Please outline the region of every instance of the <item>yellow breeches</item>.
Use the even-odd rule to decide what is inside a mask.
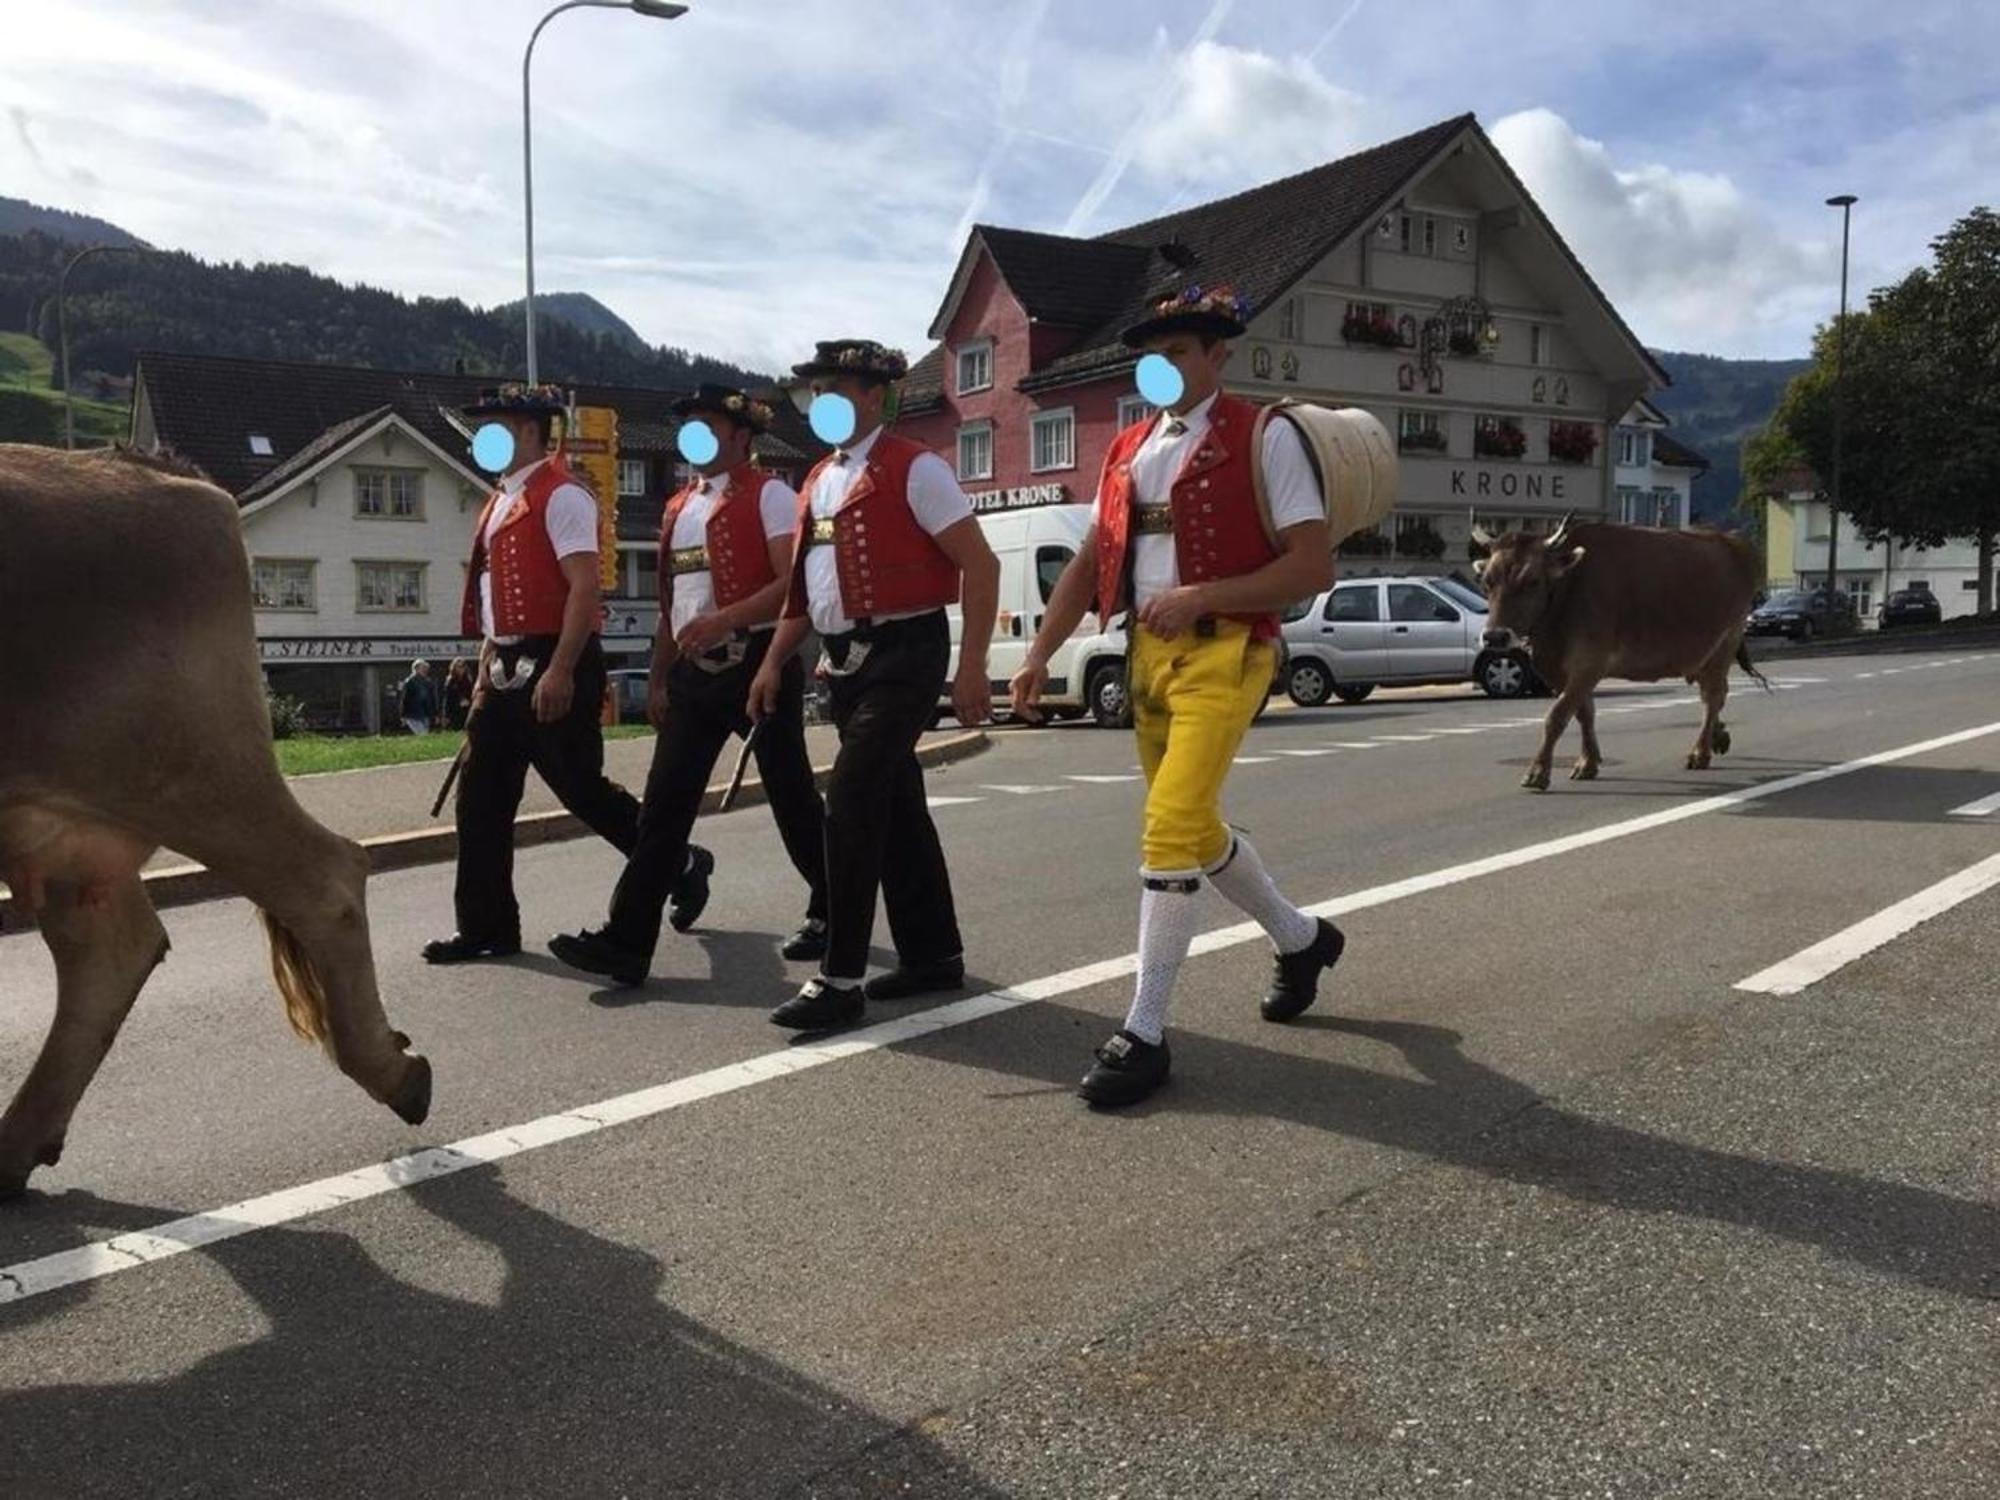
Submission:
[[[1135,625],[1131,638],[1130,691],[1141,762],[1148,781],[1142,840],[1142,869],[1155,874],[1187,874],[1207,869],[1226,853],[1231,837],[1219,811],[1223,784],[1244,735],[1269,692],[1277,653],[1272,643],[1253,640],[1249,625],[1219,620],[1213,637],[1186,633],[1166,639]]]

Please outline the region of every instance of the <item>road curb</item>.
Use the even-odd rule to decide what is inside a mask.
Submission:
[[[1745,636],[1755,659],[1797,656],[1861,656],[1906,653],[1929,653],[1952,648],[1986,648],[2000,643],[2000,626],[1979,626],[1953,630],[1900,630],[1866,632],[1856,636],[1817,638],[1809,643],[1773,636]]]
[[[369,858],[371,874],[456,860],[458,839],[454,828],[436,828],[359,840]],[[189,904],[241,894],[215,874],[200,865],[184,865],[148,872],[141,878],[155,908]],[[591,831],[574,815],[566,811],[522,815],[515,822],[515,847],[519,849],[587,836]],[[920,745],[915,754],[925,770],[953,764],[983,752],[991,743],[985,730],[976,730]],[[760,781],[746,777],[734,807],[742,808],[766,801]],[[700,809],[703,815],[717,811],[726,783],[709,786]],[[815,767],[815,782],[824,790],[831,767]]]

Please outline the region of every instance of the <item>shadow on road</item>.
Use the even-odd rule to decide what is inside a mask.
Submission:
[[[492,1307],[403,1284],[345,1233],[294,1227],[252,1235],[203,1252],[254,1301],[270,1328],[266,1336],[205,1356],[178,1374],[124,1383],[55,1383],[0,1394],[0,1494],[12,1496],[318,1495],[365,1496],[814,1496],[889,1492],[814,1477],[896,1430],[875,1414],[673,1311],[666,1268],[650,1255],[593,1235],[509,1195],[496,1170],[478,1169],[409,1190],[408,1201],[505,1258],[504,1285]],[[93,1350],[36,1324],[91,1294],[89,1286],[0,1309],[0,1338],[50,1342],[49,1368],[88,1372]],[[916,1433],[896,1443],[897,1473],[919,1493],[982,1500],[1002,1493],[953,1465]],[[80,1230],[155,1226],[173,1214],[73,1193],[29,1202],[32,1216],[68,1218]],[[152,1289],[183,1298],[189,1338],[201,1339],[200,1306],[184,1285]],[[173,1358],[154,1321],[148,1359]],[[115,1350],[116,1326],[97,1326],[92,1336]]]

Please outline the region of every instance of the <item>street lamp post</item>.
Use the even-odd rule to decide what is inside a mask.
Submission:
[[[522,74],[526,290],[525,300],[527,381],[531,386],[538,382],[534,268],[534,231],[532,174],[531,93],[531,65],[534,46],[544,28],[560,13],[580,8],[626,9],[650,18],[670,20],[685,14],[688,6],[660,0],[566,0],[546,13],[532,32],[524,54]]]
[[[1851,208],[1857,200],[1853,194],[1841,194],[1826,200],[1828,206],[1841,208],[1843,220],[1839,320],[1836,324],[1832,471],[1829,495],[1828,598],[1830,607],[1837,587],[1837,558],[1840,506],[1843,438],[1843,395],[1844,333],[1848,310],[1848,257]]]
[[[67,278],[73,268],[84,259],[95,254],[122,253],[139,253],[136,247],[105,244],[97,244],[80,249],[68,258],[60,271],[58,285],[59,357],[65,416],[65,449],[74,449],[73,397],[71,391],[71,374],[67,325],[66,294]]]

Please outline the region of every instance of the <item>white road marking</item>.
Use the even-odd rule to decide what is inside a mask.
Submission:
[[[1433,732],[1438,735],[1453,736],[1475,735],[1486,732],[1481,726],[1466,726],[1464,727],[1443,727]]]
[[[1373,741],[1344,741],[1342,742],[1329,742],[1333,748],[1345,750],[1365,750],[1379,747]]]
[[[1124,773],[1122,774],[1071,774],[1066,776],[1067,780],[1088,784],[1116,784],[1133,782],[1142,778],[1137,773]]]
[[[1131,975],[1137,956],[1129,953],[815,1042],[796,1043],[771,1053],[492,1132],[103,1241],[0,1267],[0,1305],[123,1272],[201,1247],[638,1120],[851,1057],[858,1056]],[[1458,885],[1884,765],[1893,764],[2000,733],[2000,721],[1648,813],[1339,897],[1306,909],[1313,915],[1333,918]],[[1262,939],[1262,928],[1248,922],[1202,934],[1190,951],[1203,955]],[[2000,882],[2000,855],[1989,865]]]
[[[1426,742],[1436,737],[1432,733],[1411,735],[1395,734],[1387,734],[1376,736],[1377,741],[1381,743],[1415,743]]]
[[[1023,796],[1052,793],[1069,789],[1063,785],[994,785],[981,785],[981,790]]]
[[[1276,751],[1278,755],[1297,758],[1314,758],[1328,756],[1337,753],[1335,750],[1326,748],[1311,748],[1307,749],[1283,749]]]
[[[1234,764],[1241,765],[1251,765],[1269,763],[1274,758],[1269,756],[1239,755],[1234,758]]]
[[[1792,996],[1924,923],[2000,883],[2000,855],[1992,856],[1736,984],[1737,991]]]
[[[934,809],[979,802],[981,798],[962,796],[946,796],[940,795],[927,797],[927,807]]]
[[[1996,793],[1950,810],[1948,816],[1969,818],[1984,817],[2000,809],[2000,793]]]
[[[1853,680],[1860,681],[1870,680],[1878,674],[1874,672],[1857,673]]]

